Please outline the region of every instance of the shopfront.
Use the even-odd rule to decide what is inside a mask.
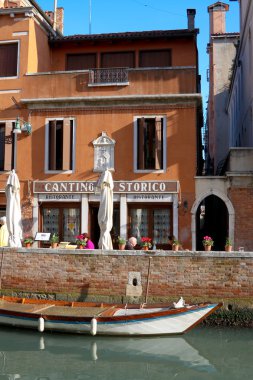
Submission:
[[[127,237],[134,236],[139,239],[144,236],[150,237],[155,243],[156,247],[166,249],[168,242],[168,235],[173,234],[178,236],[178,193],[179,185],[178,181],[115,181],[113,198],[114,202],[114,208],[112,237],[115,244],[118,235]],[[38,222],[34,224],[34,233],[38,232],[45,232],[58,233],[61,241],[74,241],[77,234],[84,232],[88,232],[96,247],[99,239],[99,228],[97,220],[97,215],[99,207],[100,195],[96,191],[96,182],[86,181],[60,182],[35,181],[33,187],[35,199],[33,213],[33,219]]]

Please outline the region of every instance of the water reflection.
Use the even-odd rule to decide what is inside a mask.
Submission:
[[[0,328],[0,380],[84,380],[88,379],[109,380],[134,380],[193,379],[242,379],[252,373],[251,355],[253,343],[253,332],[249,330],[221,330],[202,328],[196,329],[183,337],[143,338],[122,338],[94,337],[81,335],[45,334],[41,335],[36,332],[15,330]]]

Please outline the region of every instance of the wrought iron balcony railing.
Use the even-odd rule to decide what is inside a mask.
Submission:
[[[90,69],[89,72],[89,85],[104,84],[119,84],[128,83],[128,72],[127,68],[104,68],[102,69]]]

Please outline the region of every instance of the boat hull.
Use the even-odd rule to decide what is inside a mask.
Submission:
[[[202,306],[194,306],[184,307],[177,310],[169,308],[163,308],[135,309],[133,308],[129,309],[117,308],[115,312],[111,315],[105,312],[98,313],[96,316],[75,316],[73,307],[73,315],[68,314],[69,315],[57,315],[44,312],[39,313],[37,312],[33,313],[22,310],[22,305],[18,305],[20,311],[12,310],[7,307],[0,309],[0,324],[9,326],[13,326],[23,328],[37,329],[40,331],[53,331],[71,333],[77,333],[97,335],[143,336],[154,335],[163,335],[182,334],[192,328],[199,323],[210,314],[219,308],[222,304],[205,304]]]

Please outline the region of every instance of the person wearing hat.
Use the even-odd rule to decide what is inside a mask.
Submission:
[[[4,247],[8,246],[9,234],[6,222],[6,217],[4,216],[0,218],[0,222],[1,226],[0,231],[0,247]]]

